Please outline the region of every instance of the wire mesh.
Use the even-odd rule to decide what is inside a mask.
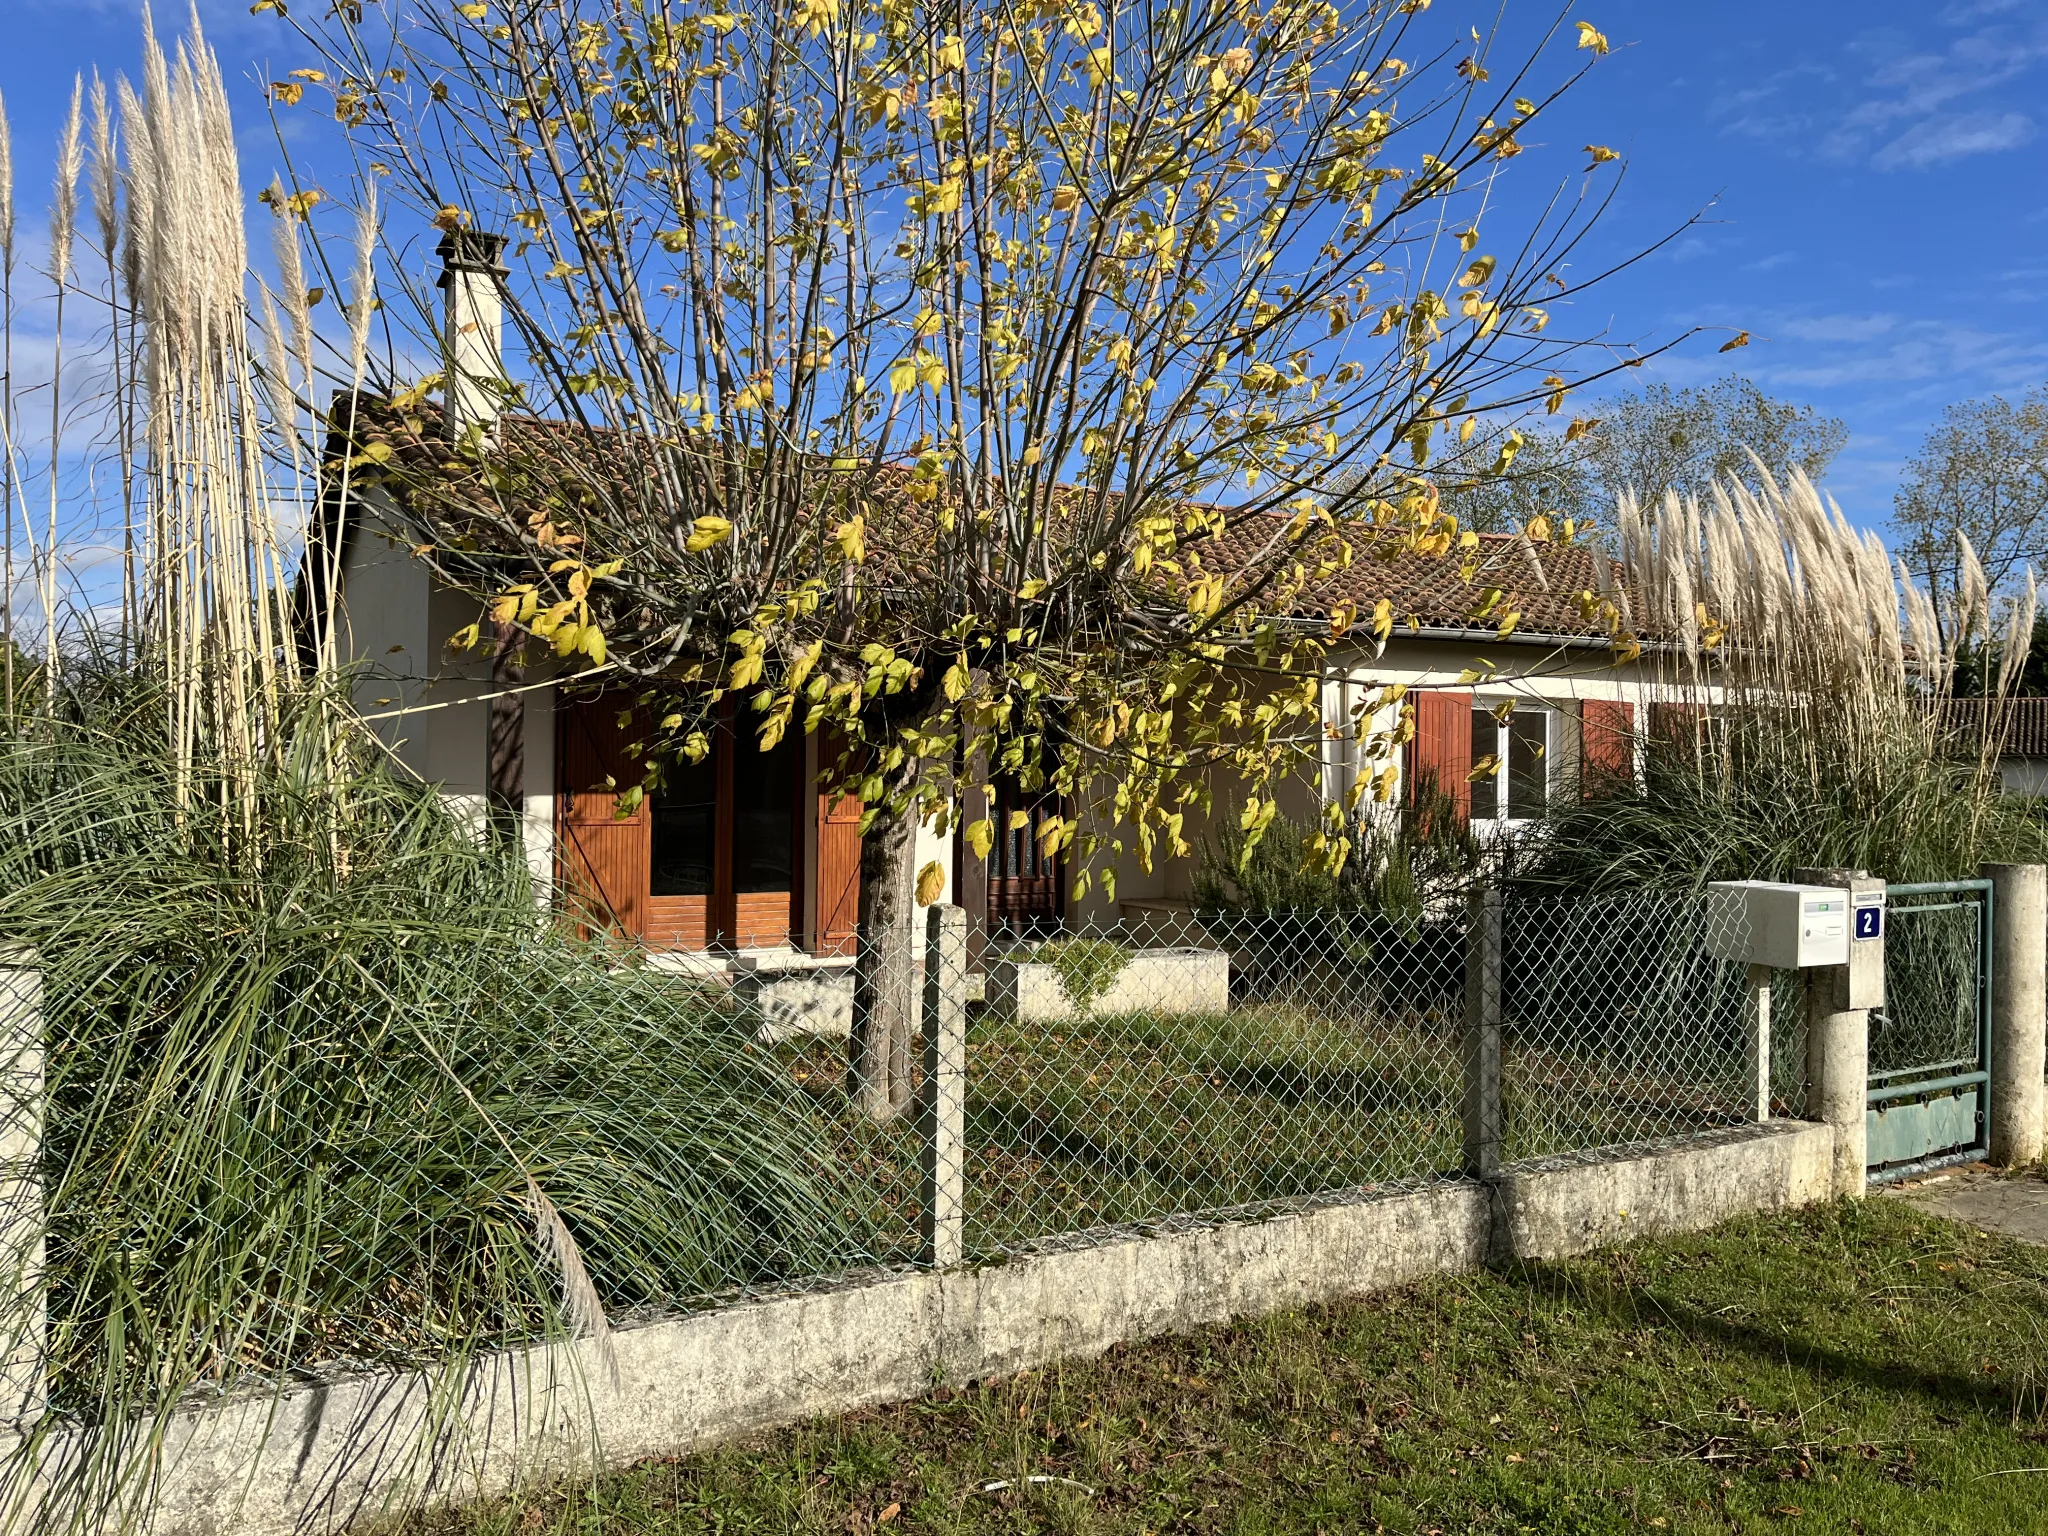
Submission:
[[[655,956],[560,942],[339,955],[313,945],[233,996],[209,997],[207,976],[168,970],[146,987],[96,988],[84,969],[53,977],[41,1034],[49,1060],[46,1137],[52,1388],[62,1409],[88,1415],[111,1350],[177,1337],[181,1365],[133,1359],[139,1376],[232,1382],[424,1357],[578,1327],[579,1282],[613,1323],[821,1282],[875,1267],[983,1258],[1113,1233],[1235,1218],[1475,1171],[1475,973],[1497,986],[1499,1155],[1512,1160],[1699,1133],[1746,1118],[1743,970],[1704,952],[1704,912],[1682,900],[1506,899],[1496,964],[1474,968],[1475,925],[1464,907],[1412,918],[1340,911],[1159,913],[1106,926],[1053,925],[892,942],[854,955]],[[1773,1080],[1798,1082],[1797,1008],[1779,1005]],[[169,1314],[197,1297],[220,1337],[195,1345]]]
[[[403,1364],[588,1326],[590,1300],[615,1324],[918,1257],[921,1189],[918,1131],[908,1115],[882,1121],[850,1111],[830,1046],[773,1022],[758,985],[696,965],[670,970],[603,949],[542,940],[526,948],[434,948],[279,967],[256,988],[180,1014],[53,984],[42,1026],[50,1068],[41,1165],[48,1196],[51,1394],[56,1409],[90,1416],[112,1373],[229,1385],[374,1364]],[[166,974],[161,995],[205,994],[207,975]]]
[[[1709,953],[1710,908],[1696,899],[1631,895],[1581,898],[1513,897],[1504,903],[1502,978],[1502,1157],[1511,1161],[1698,1134],[1748,1119],[1746,966]]]
[[[1891,901],[1885,921],[1885,1007],[1874,1011],[1870,1020],[1869,1069],[1873,1078],[1973,1069],[1979,1064],[1984,910],[1974,892],[1960,891],[1902,896]]]
[[[1460,1114],[1465,925],[1462,916],[1412,922],[1340,912],[1190,914],[1174,923],[1065,928],[984,946],[985,998],[973,1011],[967,1054],[967,1249],[984,1254],[1091,1229],[1237,1216],[1330,1193],[1457,1173],[1462,1165]]]

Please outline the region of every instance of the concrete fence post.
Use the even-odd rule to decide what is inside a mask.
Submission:
[[[0,1285],[5,1317],[0,1319],[0,1428],[25,1433],[44,1412],[47,1300],[44,1288],[45,1218],[40,1162],[44,1120],[44,1063],[41,973],[37,953],[23,945],[0,946]]]
[[[1989,1160],[1995,1164],[2014,1165],[2036,1162],[2042,1157],[2044,1125],[2044,1071],[2048,1071],[2048,1046],[2044,1046],[2044,1027],[2048,1027],[2048,865],[1985,863],[1979,875],[1992,882],[1993,909],[1991,970],[1992,1012],[1990,1023]]]
[[[1861,1198],[1867,1190],[1868,1141],[1869,989],[1874,975],[1877,1001],[1882,1002],[1883,951],[1881,942],[1851,940],[1851,964],[1807,971],[1808,1043],[1808,1117],[1830,1124],[1834,1131],[1834,1194]],[[1797,883],[1838,887],[1848,892],[1851,908],[1856,895],[1884,890],[1884,882],[1855,869],[1810,867],[1794,873]]]
[[[1499,890],[1487,884],[1473,892],[1467,941],[1462,1113],[1465,1172],[1478,1177],[1490,1177],[1499,1169],[1502,1134],[1502,987],[1504,936],[1502,899]]]
[[[934,905],[928,913],[922,1017],[923,1082],[920,1089],[918,1126],[922,1152],[921,1261],[941,1269],[959,1264],[964,1256],[967,930],[966,912],[956,905]]]
[[[1749,965],[1746,974],[1746,1006],[1745,1010],[1746,1056],[1745,1096],[1751,1119],[1759,1123],[1769,1120],[1772,1114],[1772,1073],[1771,994],[1773,971],[1768,965]]]

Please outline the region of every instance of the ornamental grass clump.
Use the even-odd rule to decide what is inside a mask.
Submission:
[[[1973,550],[1959,538],[1959,593],[1939,608],[1872,532],[1859,531],[1797,471],[1781,483],[1760,469],[1757,485],[1717,484],[1706,501],[1670,496],[1649,510],[1624,497],[1620,512],[1622,584],[1613,595],[1634,634],[1665,637],[1662,650],[1644,649],[1665,700],[1651,707],[1643,776],[1599,782],[1588,799],[1555,802],[1535,861],[1523,876],[1535,885],[1575,890],[1696,889],[1713,879],[1786,878],[1799,866],[1859,866],[1898,882],[1970,877],[1981,860],[2048,860],[2048,828],[2037,803],[2004,794],[1997,761],[2009,690],[2026,653],[2036,607],[2032,572],[2010,593],[1992,594]],[[1947,709],[1959,656],[1988,651],[2003,659],[1984,679],[1990,699],[1982,732],[1958,733]]]
[[[124,676],[66,696],[60,715],[0,720],[0,932],[37,950],[45,992],[48,1375],[53,1413],[40,1435],[79,1424],[109,1431],[86,1465],[71,1469],[79,1521],[90,1525],[145,1481],[171,1410],[198,1394],[264,1389],[367,1364],[460,1368],[477,1350],[516,1340],[604,1336],[610,1316],[686,1306],[711,1294],[845,1267],[868,1254],[818,1113],[752,1039],[758,1021],[721,992],[628,966],[559,933],[536,903],[515,846],[476,839],[427,791],[361,762],[339,783],[321,772],[324,723],[284,696],[282,766],[257,777],[258,811],[273,832],[260,867],[244,859],[236,825],[180,815],[180,774],[159,682]],[[204,797],[224,769],[201,762],[191,784]]]

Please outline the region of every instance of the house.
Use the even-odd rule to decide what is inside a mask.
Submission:
[[[709,957],[720,967],[831,965],[851,952],[857,920],[861,806],[820,789],[832,746],[799,732],[763,755],[727,715],[702,762],[673,764],[657,792],[622,806],[620,791],[641,778],[626,750],[649,726],[633,693],[519,670],[515,653],[451,655],[446,640],[478,619],[474,601],[438,584],[414,553],[394,507],[371,491],[337,517],[345,655],[361,669],[355,702],[399,763],[437,787],[466,818],[516,827],[536,880],[582,901],[596,923],[622,931],[659,955]],[[1317,600],[1349,598],[1367,615],[1385,598],[1401,620],[1384,646],[1365,638],[1333,648],[1322,687],[1325,722],[1341,728],[1391,683],[1405,686],[1416,726],[1398,761],[1399,784],[1439,783],[1484,836],[1505,836],[1597,771],[1633,774],[1655,709],[1683,707],[1680,693],[1658,682],[1655,655],[1620,661],[1580,594],[1611,586],[1611,563],[1590,547],[1553,551],[1540,564],[1517,538],[1483,538],[1476,553],[1480,588],[1498,588],[1497,612],[1520,614],[1512,634],[1469,618],[1474,590],[1452,562],[1418,557],[1357,562]],[[1078,895],[1072,859],[1043,857],[1035,830],[1057,804],[998,779],[990,808],[1000,835],[986,860],[930,826],[918,829],[915,863],[944,871],[941,899],[959,903],[984,929],[1022,931],[1066,921],[1101,925],[1189,902],[1196,861],[1122,859],[1111,896],[1099,879]],[[501,431],[546,430],[546,424],[503,419],[463,381],[497,367],[497,246],[466,233],[444,240],[452,411]],[[1333,728],[1319,773],[1289,787],[1281,808],[1303,820],[1349,790],[1366,767]],[[1504,771],[1473,774],[1491,756]],[[1198,848],[1206,828],[1185,828]]]
[[[1966,752],[1982,751],[1988,736],[1995,734],[1997,762],[2003,791],[2011,795],[2048,796],[2048,697],[2010,697],[2000,701],[1977,698],[1950,698],[1942,704],[1943,726]]]

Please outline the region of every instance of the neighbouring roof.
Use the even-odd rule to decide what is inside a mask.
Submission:
[[[1948,699],[1940,706],[1944,727],[1957,734],[1980,741],[1988,731],[1998,733],[2000,758],[2048,759],[2048,697],[2016,697],[2000,701],[1978,698]]]
[[[1608,646],[1609,622],[1598,610],[1597,595],[1620,588],[1621,568],[1601,548],[1584,544],[1534,546],[1514,535],[1482,534],[1476,551],[1435,556],[1404,552],[1385,558],[1360,537],[1349,566],[1308,585],[1302,605],[1302,617],[1320,619],[1348,600],[1368,628],[1377,603],[1389,602],[1398,632],[1409,628],[1461,637],[1495,633],[1507,612],[1517,613],[1517,636]],[[632,477],[635,444],[620,433],[616,451],[605,451],[610,428],[516,414],[503,416],[496,432],[519,471],[512,485],[493,488],[452,453],[442,432],[440,408],[428,402],[404,410],[365,398],[360,445],[383,444],[402,471],[408,495],[435,503],[421,509],[442,528],[469,526],[484,544],[481,554],[514,553],[490,548],[525,521],[504,504],[525,494],[557,504],[573,519],[573,506],[595,483]],[[1258,560],[1285,525],[1285,517],[1247,517],[1217,536],[1189,542],[1211,571]],[[886,493],[909,480],[908,468],[885,464],[861,469],[866,499],[896,500],[907,520],[925,521],[929,513]],[[917,529],[877,527],[872,517],[868,546],[887,562],[901,559],[919,547]],[[337,397],[337,427],[327,442],[330,464],[348,449],[338,421],[347,399]],[[322,496],[321,526],[330,525],[332,496]]]

